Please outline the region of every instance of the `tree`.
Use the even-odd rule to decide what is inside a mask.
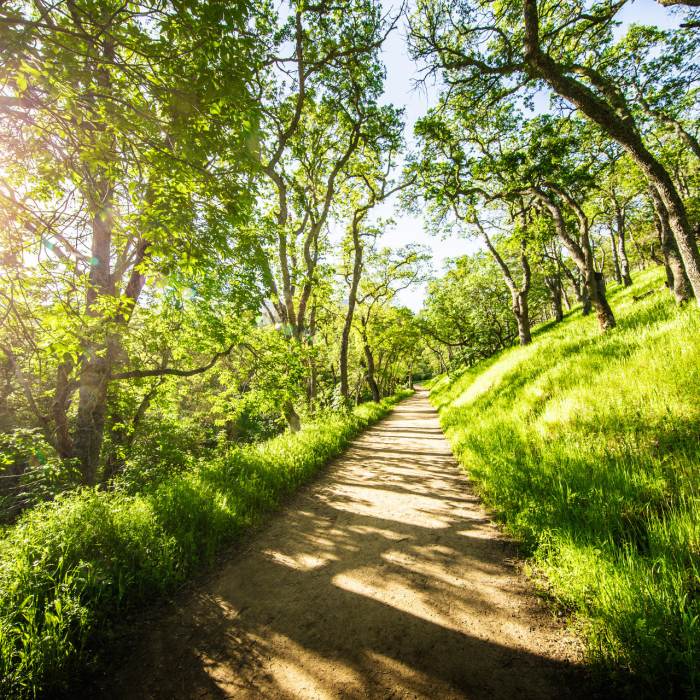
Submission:
[[[395,138],[386,131],[396,130],[396,112],[390,108],[379,108],[377,101],[382,89],[382,68],[379,56],[380,46],[396,23],[383,18],[380,5],[372,0],[345,0],[332,7],[297,4],[269,49],[265,69],[258,78],[267,138],[261,142],[260,169],[266,181],[259,217],[260,229],[273,234],[262,248],[266,282],[272,315],[290,329],[291,339],[300,344],[310,337],[310,302],[320,279],[320,261],[324,252],[326,227],[337,208],[336,194],[346,188],[346,180],[352,176],[353,160],[368,157],[361,152],[381,149],[382,138]],[[297,410],[290,404],[284,408],[292,426],[299,426]],[[290,56],[284,53],[290,43],[294,47]]]
[[[501,274],[493,257],[485,252],[458,258],[444,276],[430,283],[424,307],[419,318],[420,325],[427,342],[438,358],[442,371],[446,371],[450,363],[472,365],[512,345],[517,337],[517,329],[512,311],[510,294],[504,287]],[[441,347],[447,357],[445,361]]]
[[[412,311],[408,308],[392,305],[384,305],[374,309],[366,327],[366,332],[369,339],[365,348],[369,347],[372,360],[372,373],[369,372],[369,362],[367,378],[374,396],[374,388],[376,388],[380,397],[392,395],[402,384],[412,388],[414,369],[422,353],[423,345],[420,335],[420,330]]]
[[[627,251],[627,233],[629,214],[636,200],[642,192],[642,188],[635,178],[628,176],[635,171],[634,164],[622,155],[613,154],[609,159],[609,166],[607,170],[598,181],[598,187],[600,191],[600,208],[595,212],[596,216],[605,218],[610,238],[612,259],[615,278],[618,283],[628,287],[632,284],[629,259]]]
[[[410,245],[395,251],[385,248],[378,251],[374,250],[365,252],[365,267],[366,273],[359,286],[357,301],[358,310],[357,325],[365,361],[367,382],[370,388],[373,401],[379,402],[382,397],[380,385],[377,380],[377,363],[373,346],[372,323],[377,313],[392,302],[400,291],[422,280],[425,275],[425,266],[429,259],[428,254],[418,246]]]
[[[544,84],[583,114],[605,134],[619,143],[636,163],[651,186],[656,189],[668,215],[669,224],[696,299],[700,305],[700,254],[686,207],[668,171],[653,152],[633,113],[629,97],[610,69],[620,64],[614,59],[612,24],[623,3],[596,2],[584,9],[575,3],[560,3],[555,7],[538,0],[514,0],[502,6],[484,2],[427,2],[419,2],[411,27],[413,55],[427,62],[428,71],[439,72],[450,91],[460,96],[465,109],[474,114],[482,114],[516,93],[531,94],[533,90]],[[694,43],[697,39],[690,29],[681,29]]]
[[[344,278],[349,288],[339,353],[340,392],[347,401],[350,394],[348,376],[348,351],[358,291],[364,268],[364,252],[369,238],[370,248],[380,231],[376,227],[367,226],[367,218],[373,208],[380,204],[405,187],[409,183],[392,183],[391,178],[396,164],[397,152],[401,146],[400,123],[394,110],[384,110],[387,119],[381,125],[381,130],[372,134],[373,138],[365,144],[366,157],[354,164],[346,195],[352,200],[348,234],[345,245]]]
[[[449,215],[466,222],[476,221],[478,207],[492,206],[496,201],[507,207],[521,220],[517,228],[521,252],[522,288],[516,285],[508,266],[500,265],[513,297],[513,310],[522,330],[530,323],[526,318],[530,270],[526,255],[528,211],[535,205],[552,217],[554,231],[578,267],[589,300],[595,308],[602,331],[614,327],[615,320],[606,298],[603,281],[595,269],[590,237],[590,223],[582,205],[570,192],[586,193],[593,185],[592,162],[599,159],[598,152],[590,153],[586,131],[579,122],[543,116],[525,120],[514,105],[505,105],[483,118],[465,111],[462,101],[447,94],[444,103],[416,125],[422,146],[421,158],[412,164],[424,199],[429,202],[438,222],[444,222]],[[498,252],[487,237],[485,242],[498,261]],[[572,233],[571,219],[575,222],[577,233]],[[520,338],[527,342],[527,335],[522,333]],[[568,217],[564,212],[564,207],[571,211]]]
[[[12,345],[33,414],[62,457],[78,459],[85,483],[94,483],[98,477],[110,384],[123,359],[124,338],[150,278],[182,279],[179,273],[233,254],[236,246],[233,227],[244,218],[251,202],[248,186],[252,166],[249,147],[258,123],[257,109],[247,86],[256,57],[254,48],[245,38],[251,7],[210,0],[192,3],[188,14],[169,4],[143,2],[128,6],[115,2],[92,3],[75,0],[47,8],[43,3],[4,3],[2,11],[2,41],[7,50],[3,71],[8,88],[0,102],[0,125],[3,147],[13,157],[0,186],[1,213],[11,228],[3,243],[6,274],[2,292],[3,314],[14,320]],[[31,377],[38,366],[55,372],[48,412],[36,399]],[[36,275],[26,265],[32,258],[38,262]],[[77,394],[74,419],[70,408]]]

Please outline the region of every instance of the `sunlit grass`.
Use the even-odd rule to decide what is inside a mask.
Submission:
[[[458,376],[437,381],[432,392],[454,450],[488,504],[531,553],[539,571],[547,578],[553,595],[574,614],[587,639],[590,658],[610,667],[631,670],[631,685],[654,694],[698,694],[700,679],[700,317],[696,308],[677,309],[663,287],[661,270],[640,273],[633,289],[611,289],[611,298],[619,325],[612,333],[600,335],[594,320],[573,312],[562,324],[538,331],[530,348],[514,348]],[[651,289],[659,290],[636,302],[633,297]]]
[[[295,434],[287,433],[260,444],[228,449],[182,473],[171,476],[140,493],[86,489],[78,493],[66,494],[27,513],[0,539],[0,697],[33,697],[48,690],[71,686],[111,623],[125,611],[150,602],[214,560],[216,553],[281,503],[281,499],[307,480],[332,457],[339,454],[357,433],[386,414],[399,398],[412,392],[403,392],[378,404],[366,403],[347,413],[331,414]]]

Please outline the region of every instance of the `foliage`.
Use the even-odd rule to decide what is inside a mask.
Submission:
[[[0,106],[0,142],[6,158],[0,186],[0,214],[2,218],[0,311],[4,320],[0,336],[3,359],[15,369],[15,420],[39,426],[62,458],[77,459],[86,483],[103,480],[101,457],[110,384],[124,373],[136,371],[128,359],[151,312],[174,310],[183,294],[200,300],[199,308],[213,310],[215,298],[240,315],[259,306],[258,260],[245,226],[254,200],[252,148],[261,116],[249,82],[259,61],[260,45],[245,38],[254,12],[251,4],[201,0],[181,11],[175,2],[78,1],[45,7],[43,3],[8,2],[2,6],[3,80],[7,92]],[[224,339],[211,333],[204,342],[193,333],[194,348],[204,352]],[[168,366],[171,353],[160,353],[158,369]]]
[[[0,319],[0,430],[37,429],[63,464],[78,465],[83,483],[106,483],[126,468],[138,483],[137,468],[145,479],[187,466],[189,458],[222,442],[244,442],[268,437],[281,431],[281,416],[295,428],[327,405],[337,382],[333,333],[343,306],[334,281],[335,266],[328,231],[349,214],[342,197],[379,178],[378,169],[392,178],[402,145],[400,109],[379,103],[385,77],[379,50],[395,23],[374,0],[344,0],[332,8],[295,2],[288,10],[264,3],[197,0],[193,3],[77,1],[48,7],[39,2],[7,2],[0,8],[0,33],[6,52],[2,75],[5,93],[0,101],[0,147],[8,159],[0,172]],[[366,380],[357,354],[352,367],[362,396]]]
[[[567,609],[573,611],[587,639],[591,659],[631,671],[633,682],[653,696],[698,693],[700,649],[698,584],[700,573],[700,452],[697,438],[700,428],[698,316],[692,309],[678,310],[659,290],[659,270],[650,270],[630,289],[615,288],[611,296],[621,323],[609,337],[596,334],[591,321],[574,312],[559,326],[538,329],[531,347],[507,350],[481,365],[443,376],[433,387],[432,396],[457,456],[477,485],[480,494],[531,553],[552,594]],[[652,294],[637,302],[634,298],[647,291]]]
[[[621,146],[639,168],[648,187],[656,193],[668,223],[668,234],[676,247],[695,298],[700,305],[700,259],[692,217],[694,197],[684,190],[684,177],[676,178],[665,144],[669,141],[658,133],[672,126],[676,134],[675,142],[698,158],[697,136],[687,124],[697,107],[698,34],[693,19],[668,33],[632,28],[618,40],[615,31],[618,15],[625,3],[593,2],[586,6],[575,0],[553,3],[543,0],[509,0],[505,2],[424,0],[418,2],[411,20],[411,46],[414,57],[421,61],[427,74],[437,74],[444,85],[443,100],[450,103],[457,115],[469,122],[488,123],[492,113],[499,115],[513,106],[532,112],[544,112],[534,103],[549,94],[553,111],[567,120],[572,111],[584,118],[594,133]],[[614,326],[613,315],[603,298],[598,314],[604,329]],[[587,282],[594,306],[597,302],[595,286]],[[538,149],[538,140],[528,140],[524,148]]]
[[[428,337],[427,341],[442,360],[443,371],[447,369],[445,355],[455,367],[465,365],[470,366],[512,345],[518,334],[510,306],[510,296],[492,259],[482,253],[460,258],[444,276],[430,284],[424,308],[420,317],[422,330]]]
[[[458,450],[515,532],[529,544],[563,601],[575,601],[602,656],[649,678],[664,657],[670,686],[696,689],[690,666],[697,638],[697,591],[685,579],[696,565],[693,379],[696,318],[653,295],[637,306],[631,291],[613,288],[621,329],[606,298],[606,279],[652,292],[646,267],[663,262],[667,283],[679,305],[700,294],[700,168],[697,10],[678,10],[685,22],[673,29],[615,26],[625,0],[416,0],[408,18],[409,51],[440,89],[436,106],[416,122],[416,151],[407,155],[402,110],[385,102],[384,41],[404,17],[404,8],[386,13],[380,0],[340,0],[330,3],[204,0],[74,0],[1,2],[0,187],[0,513],[8,535],[0,544],[0,653],[6,693],[32,694],[45,684],[61,686],[118,613],[174,586],[309,474],[387,406],[385,398],[420,375],[471,368],[437,385]],[[417,314],[399,304],[399,291],[428,280],[429,254],[418,244],[383,249],[381,236],[393,222],[378,214],[400,192],[404,208],[425,216],[427,230],[478,239],[487,250],[453,261],[444,276],[431,282],[424,310]],[[579,302],[584,316],[594,307],[606,339],[594,335],[585,319],[563,313]],[[561,327],[536,331],[531,349],[508,350],[515,340],[528,347],[532,325],[549,320]],[[632,368],[639,387],[624,382]],[[647,607],[634,613],[633,596]]]
[[[347,413],[332,413],[318,419],[296,434],[288,433],[256,445],[224,448],[182,472],[170,476],[133,495],[118,488],[112,492],[86,488],[37,507],[23,516],[7,533],[0,547],[0,692],[7,697],[35,696],[40,692],[65,687],[91,655],[92,645],[104,638],[108,627],[128,610],[150,602],[214,560],[216,553],[280,504],[281,500],[342,450],[357,433],[386,414],[394,403],[408,394],[404,391],[378,404],[364,404]]]
[[[11,432],[0,433],[0,513],[4,519],[12,519],[20,512],[77,485],[80,479],[80,473],[74,464],[60,459],[38,430],[28,429],[17,429]]]

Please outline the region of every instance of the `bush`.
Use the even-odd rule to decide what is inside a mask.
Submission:
[[[211,564],[218,550],[269,511],[334,456],[340,453],[354,436],[387,413],[395,402],[412,392],[403,392],[378,404],[364,404],[350,412],[325,416],[296,434],[285,433],[265,443],[231,448],[207,460],[202,459],[184,473],[175,474],[137,494],[117,490],[108,492],[86,489],[63,495],[24,514],[0,543],[0,693],[3,697],[32,697],[45,690],[63,688],[86,658],[86,645],[95,645],[123,610],[137,607],[166,592],[201,567]]]
[[[0,433],[0,523],[7,523],[14,519],[24,510],[44,501],[55,498],[58,494],[75,486],[80,480],[80,472],[70,460],[61,460],[38,429],[18,429],[8,433]]]

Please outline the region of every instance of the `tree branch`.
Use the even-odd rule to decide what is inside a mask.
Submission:
[[[186,370],[174,368],[158,368],[147,370],[134,370],[120,373],[112,374],[110,379],[114,380],[118,380],[164,376],[171,376],[188,377],[203,373],[210,369],[221,359],[229,355],[237,347],[248,349],[253,355],[255,352],[251,346],[245,343],[233,343],[225,350],[215,353],[209,362],[202,366],[195,368]]]

